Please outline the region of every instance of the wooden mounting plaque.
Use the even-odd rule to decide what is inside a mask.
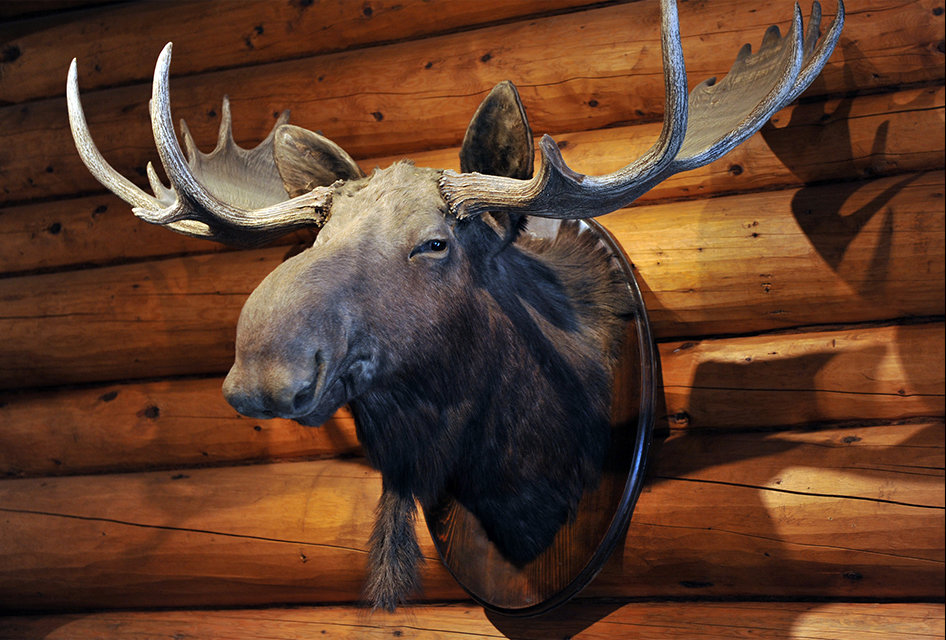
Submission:
[[[654,419],[656,367],[655,351],[644,304],[630,264],[614,238],[596,220],[581,221],[583,232],[595,233],[623,271],[634,314],[628,323],[622,351],[613,375],[611,419],[612,438],[598,487],[582,496],[575,519],[562,527],[549,547],[529,564],[519,568],[504,558],[487,537],[477,518],[449,496],[436,510],[424,510],[429,531],[444,564],[461,586],[484,607],[502,614],[520,616],[540,615],[562,605],[584,588],[597,574],[624,536],[643,484]],[[547,236],[558,232],[560,222],[532,218],[528,228],[530,232]]]

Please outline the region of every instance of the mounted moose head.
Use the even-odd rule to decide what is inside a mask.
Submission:
[[[75,60],[70,68],[67,89],[71,128],[81,157],[98,180],[133,206],[136,216],[182,233],[228,242],[257,244],[303,226],[321,227],[313,246],[277,267],[250,296],[239,318],[234,364],[223,386],[226,399],[242,414],[263,418],[278,416],[317,426],[343,405],[350,405],[367,458],[382,472],[383,488],[372,542],[368,597],[374,606],[392,609],[417,587],[420,555],[414,532],[415,500],[428,508],[448,493],[478,518],[488,536],[509,561],[521,566],[539,555],[573,513],[583,493],[595,486],[608,442],[611,370],[629,312],[624,285],[608,255],[570,221],[552,242],[522,233],[531,216],[565,219],[590,218],[624,207],[670,175],[708,164],[748,138],[815,79],[835,46],[843,24],[843,5],[824,37],[820,37],[820,6],[815,2],[806,34],[798,5],[787,37],[770,27],[758,52],[745,45],[723,81],[705,80],[689,96],[674,1],[662,0],[662,49],[666,88],[665,122],[657,143],[639,159],[609,176],[584,176],[566,166],[554,141],[546,135],[540,142],[541,162],[533,178],[533,140],[518,94],[510,82],[498,84],[474,115],[461,148],[461,173],[421,168],[405,161],[366,176],[346,153],[321,135],[286,124],[286,113],[262,145],[247,151],[233,142],[226,98],[217,148],[209,155],[199,152],[182,122],[186,161],[171,123],[168,86],[171,45],[167,45],[157,61],[150,109],[155,142],[171,186],[165,187],[148,164],[153,197],[132,184],[106,163],[90,138],[79,99]]]

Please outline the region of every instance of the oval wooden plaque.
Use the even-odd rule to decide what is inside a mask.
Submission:
[[[435,509],[424,511],[429,531],[444,564],[457,581],[475,600],[488,609],[507,615],[524,616],[539,615],[563,604],[580,591],[595,577],[625,534],[643,483],[654,418],[656,368],[654,347],[644,304],[630,264],[616,240],[596,220],[581,221],[584,232],[594,233],[623,271],[634,314],[628,323],[622,351],[613,375],[611,418],[612,437],[599,486],[582,497],[575,519],[561,527],[549,548],[524,567],[518,567],[505,559],[488,539],[477,518],[449,496]],[[559,221],[532,219],[528,227],[531,232],[548,238],[559,230]]]

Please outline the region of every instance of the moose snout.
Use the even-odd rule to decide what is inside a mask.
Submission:
[[[289,372],[284,369],[272,368],[263,371],[249,372],[244,367],[234,364],[223,383],[223,394],[228,403],[242,415],[257,418],[272,418],[276,417],[295,418],[308,414],[312,409],[318,382],[318,369],[306,372]]]

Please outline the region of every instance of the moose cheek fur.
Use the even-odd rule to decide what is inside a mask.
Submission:
[[[391,609],[416,587],[419,552],[414,534],[415,499],[431,509],[449,493],[477,517],[500,552],[514,564],[526,564],[548,547],[560,527],[573,515],[582,493],[595,485],[610,438],[610,372],[629,312],[624,282],[590,233],[579,233],[577,223],[567,222],[553,242],[525,234],[511,243],[480,217],[459,221],[449,213],[437,190],[438,172],[401,163],[346,187],[314,246],[278,267],[247,301],[238,326],[237,359],[224,387],[228,399],[242,412],[283,415],[312,425],[347,402],[355,417],[357,433],[370,462],[382,472],[383,492],[372,544],[368,599],[376,605]],[[448,243],[446,250],[432,255],[410,254],[432,234]]]

